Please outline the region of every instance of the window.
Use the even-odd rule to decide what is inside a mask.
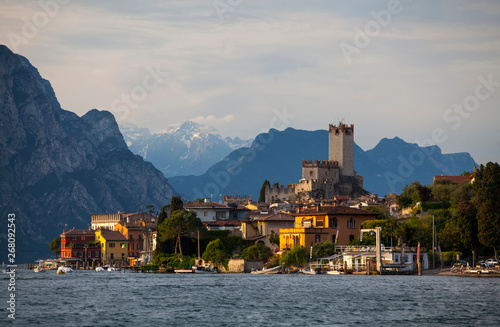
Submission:
[[[123,252],[121,258],[123,260],[125,259],[125,255]]]
[[[349,241],[353,241],[355,237],[353,236],[355,235],[349,235]]]
[[[130,250],[133,250],[134,248],[134,246],[132,242],[130,245]]]
[[[347,221],[347,228],[355,228],[355,219],[354,221],[352,217],[348,220]]]
[[[208,214],[208,212],[206,211],[204,211],[204,216],[207,216]]]
[[[96,258],[99,257],[99,252],[97,251],[96,250],[95,255]]]
[[[72,240],[77,240],[77,238],[78,237],[74,236],[73,235]]]
[[[332,242],[335,243],[336,241],[336,235],[334,235],[336,234],[332,235]]]
[[[80,251],[79,253],[79,257],[82,258],[83,256],[83,252]]]
[[[81,240],[85,240],[85,236],[81,236]]]
[[[329,228],[336,228],[337,226],[337,218],[335,217],[329,217]]]
[[[315,243],[320,243],[321,241],[321,236],[319,235],[315,235]]]
[[[108,247],[110,248],[114,248],[115,247],[115,243],[109,243]]]
[[[112,252],[110,255],[110,259],[113,260],[114,259],[114,255]]]

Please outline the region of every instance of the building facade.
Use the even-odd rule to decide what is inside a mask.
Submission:
[[[352,240],[358,237],[362,223],[367,220],[372,220],[376,218],[378,214],[370,211],[363,210],[346,207],[326,206],[322,208],[319,204],[316,209],[299,210],[299,212],[292,215],[295,219],[293,228],[280,229],[280,250],[284,250],[291,249],[298,246],[311,246],[315,243],[330,241],[340,245],[346,245]]]
[[[119,266],[127,265],[128,245],[128,240],[124,235],[117,231],[108,230],[104,229],[99,229],[95,231],[95,239],[100,243],[101,249],[101,259],[102,263],[106,264],[115,265],[121,265]]]
[[[247,240],[250,246],[260,242],[263,243],[274,251],[279,249],[279,243],[278,245],[271,243],[271,237],[275,237],[279,239],[280,231],[282,229],[290,228],[294,227],[295,219],[293,216],[283,213],[277,213],[255,218],[252,220],[244,221],[242,224],[242,229],[243,239]]]
[[[60,234],[61,240],[61,259],[65,261],[69,266],[85,267],[87,268],[96,266],[101,261],[101,251],[100,244],[95,241],[95,235],[93,230],[77,230],[74,228],[68,231],[64,230],[62,234]]]

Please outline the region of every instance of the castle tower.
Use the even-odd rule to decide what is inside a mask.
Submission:
[[[329,161],[337,161],[339,165],[341,175],[346,176],[354,176],[354,126],[352,123],[350,126],[340,123],[339,126],[329,125]]]

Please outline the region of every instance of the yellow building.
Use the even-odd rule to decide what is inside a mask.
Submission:
[[[345,207],[328,206],[322,207],[318,205],[317,209],[300,210],[299,212],[291,215],[295,218],[295,224],[294,228],[290,228],[280,229],[280,250],[290,249],[299,246],[312,246],[313,244],[327,241],[336,242],[340,245],[347,245],[349,241],[359,237],[359,233],[361,225],[364,221],[375,219],[378,214],[370,211]]]
[[[128,240],[124,235],[117,231],[99,229],[95,231],[95,240],[100,242],[101,248],[101,261],[105,264],[119,264],[123,265],[127,262],[128,246]]]
[[[247,240],[248,244],[251,245],[261,242],[273,250],[278,248],[270,242],[270,236],[274,234],[274,235],[278,236],[281,229],[286,228],[294,227],[294,217],[288,214],[282,213],[278,213],[255,218],[250,221],[243,221],[241,224],[243,239]]]

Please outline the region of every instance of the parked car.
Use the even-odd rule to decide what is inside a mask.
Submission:
[[[499,260],[497,259],[488,259],[484,261],[484,265],[487,267],[493,267],[498,264],[499,264]]]
[[[464,260],[456,260],[452,262],[452,266],[455,267],[459,266],[464,267],[468,266],[469,264],[470,266],[470,263]]]

